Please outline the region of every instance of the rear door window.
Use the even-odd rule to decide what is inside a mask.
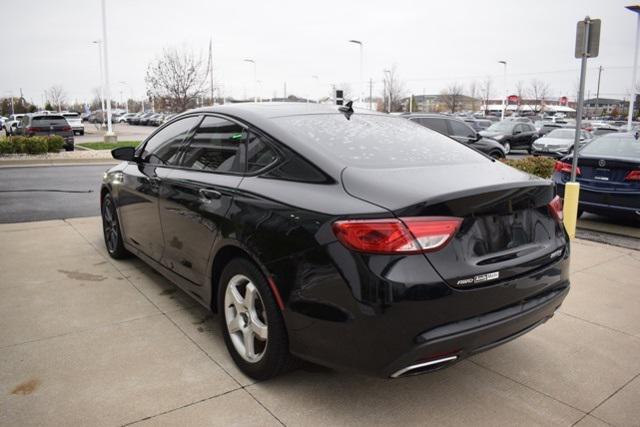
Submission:
[[[266,140],[266,138],[256,133],[252,132],[249,136],[246,145],[247,173],[251,174],[261,170],[272,164],[278,159],[278,155]]]
[[[186,148],[180,162],[180,166],[196,170],[214,172],[237,173],[243,172],[244,168],[241,161],[240,148],[243,141],[247,139],[247,133],[242,126],[228,120],[217,117],[207,116],[198,127]]]

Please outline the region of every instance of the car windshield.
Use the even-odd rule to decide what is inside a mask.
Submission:
[[[355,113],[348,119],[341,114],[300,115],[279,117],[272,119],[287,130],[301,142],[315,146],[327,156],[337,158],[349,166],[379,168],[390,168],[450,164],[473,163],[488,161],[483,155],[438,133],[404,118]]]
[[[66,113],[62,115],[65,117],[70,118],[79,118],[79,115],[76,113]]]
[[[551,138],[566,139],[574,139],[575,135],[575,129],[555,129],[547,134],[547,137]]]
[[[488,129],[487,127],[487,131],[494,132],[510,132],[516,124],[515,122],[499,122],[492,124]]]
[[[581,155],[601,156],[619,158],[628,158],[636,160],[640,160],[640,140],[636,139],[632,134],[626,134],[612,135],[610,134],[594,140],[583,148],[580,152]]]

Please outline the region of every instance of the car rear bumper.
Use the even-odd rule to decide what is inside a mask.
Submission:
[[[322,255],[316,252],[306,254],[304,259],[294,260],[288,259],[266,266],[277,284],[294,291],[285,295],[286,305],[284,315],[290,339],[290,351],[300,358],[338,369],[347,369],[386,378],[410,375],[440,368],[518,337],[550,319],[569,291],[569,247],[567,243],[563,256],[545,265],[517,276],[488,285],[465,289],[457,289],[447,285],[422,254],[398,258],[381,256],[347,259],[346,250],[335,246],[328,251],[335,263],[319,265]],[[304,278],[302,282],[287,285],[286,278]],[[291,265],[308,266],[302,271],[291,272]]]
[[[613,190],[607,191],[600,190],[596,191],[591,190],[588,186],[581,184],[580,188],[579,207],[585,211],[594,213],[613,214],[640,216],[640,192],[636,191],[617,191]],[[556,181],[556,188],[560,197],[564,197],[564,183]]]
[[[562,303],[569,291],[569,284],[567,280],[566,286],[554,289],[546,294],[540,295],[525,302],[496,311],[458,322],[443,325],[425,332],[416,337],[417,344],[411,351],[397,359],[385,369],[384,375],[393,378],[418,374],[438,369],[456,362],[474,354],[485,351],[514,339],[530,331],[550,319]]]

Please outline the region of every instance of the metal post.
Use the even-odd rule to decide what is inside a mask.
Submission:
[[[92,41],[98,46],[99,65],[100,83],[100,95],[101,113],[102,125],[104,128],[105,120],[105,111],[106,105],[105,107],[104,86],[104,76],[103,61],[102,42],[101,40]]]
[[[213,64],[212,43],[212,38],[210,38],[209,51],[209,60],[210,66],[209,70],[210,74],[210,80],[211,106],[215,105],[214,96],[214,83],[213,68]]]
[[[369,83],[369,110],[373,110],[372,107],[372,92],[373,82],[372,78],[370,78]]]
[[[631,89],[631,97],[629,103],[629,108],[627,128],[628,132],[632,130],[632,122],[633,118],[634,104],[636,93],[636,77],[638,58],[638,50],[640,43],[640,13],[637,14],[637,19],[636,38],[634,52],[634,58],[632,74]]]
[[[578,95],[578,101],[576,110],[576,127],[574,140],[571,179],[572,183],[576,181],[576,173],[578,164],[580,135],[582,116],[583,111],[584,93],[586,74],[590,24],[589,26],[590,18],[586,16],[585,21],[586,25],[585,27],[584,48],[581,61],[580,85]]]
[[[106,15],[106,0],[101,0],[102,12],[103,51],[104,57],[104,68],[105,86],[107,109],[107,132],[105,135],[105,142],[115,142],[116,138],[112,130],[111,105],[111,98],[109,82],[108,50],[107,28],[106,24],[107,20]]]

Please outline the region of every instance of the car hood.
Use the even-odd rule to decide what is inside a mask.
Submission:
[[[548,181],[528,174],[497,161],[487,161],[477,163],[437,165],[421,167],[389,169],[375,169],[348,167],[343,170],[342,177],[343,186],[348,193],[353,196],[393,211],[397,211],[417,203],[432,205],[453,198],[457,198],[472,194],[530,186],[549,185]]]

